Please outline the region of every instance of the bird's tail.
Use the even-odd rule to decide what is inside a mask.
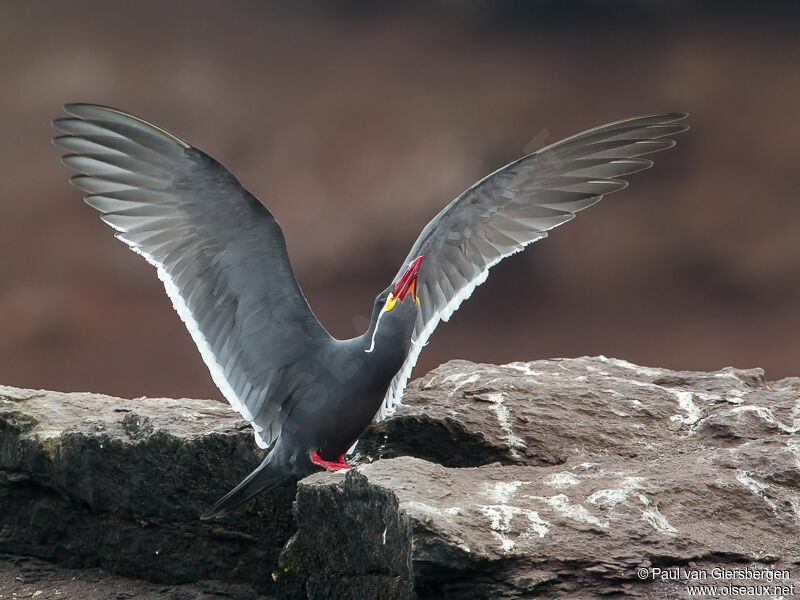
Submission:
[[[215,505],[200,517],[205,520],[222,517],[228,514],[260,492],[278,484],[292,475],[280,465],[278,461],[272,461],[272,453],[251,473],[239,484],[218,501]]]

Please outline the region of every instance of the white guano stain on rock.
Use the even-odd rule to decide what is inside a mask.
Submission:
[[[403,508],[406,510],[415,512],[421,515],[426,520],[432,520],[432,518],[445,514],[456,514],[458,513],[451,510],[444,510],[426,503],[410,500],[403,503]]]
[[[795,466],[800,470],[800,440],[789,440],[786,444],[787,450],[795,456]]]
[[[601,371],[595,368],[600,375],[611,381],[620,382],[639,387],[659,390],[671,395],[676,399],[679,407],[687,413],[687,416],[677,415],[671,415],[670,421],[679,421],[684,424],[689,425],[693,425],[699,421],[703,415],[702,411],[693,401],[694,396],[693,392],[673,389],[669,387],[649,382],[645,382],[634,379],[621,378]]]
[[[658,531],[666,535],[673,536],[677,535],[677,531],[659,511],[655,506],[642,512],[642,518]]]
[[[676,397],[679,407],[687,413],[687,416],[683,417],[679,415],[674,415],[672,418],[676,416],[686,425],[692,425],[698,422],[702,416],[702,410],[693,402],[693,392],[674,390],[667,388],[663,388],[665,389]]]
[[[595,492],[588,496],[587,501],[592,504],[606,508],[613,509],[618,504],[625,501],[627,498],[627,491],[623,489],[603,489]]]
[[[647,497],[643,494],[639,494],[639,500],[647,507],[642,512],[642,519],[652,526],[656,530],[664,535],[673,536],[677,535],[677,529],[671,525],[665,516],[661,514],[657,506],[652,505]]]
[[[522,486],[530,484],[532,482],[524,481],[501,482],[503,481],[488,485],[487,495],[496,503],[504,504],[508,502],[517,490]]]
[[[516,458],[521,458],[518,450],[526,448],[524,441],[514,433],[511,424],[509,408],[504,405],[504,397],[502,393],[492,393],[486,395],[486,399],[491,403],[489,409],[495,412],[497,419],[503,431],[507,434],[504,438],[509,444],[512,456]]]
[[[503,365],[503,367],[521,372],[528,376],[528,381],[537,384],[541,384],[541,381],[536,379],[535,377],[541,377],[546,376],[545,374],[532,369],[529,364],[522,362],[514,362]]]
[[[778,515],[778,508],[775,502],[767,496],[766,492],[769,490],[769,486],[755,479],[750,471],[739,470],[735,478],[755,495],[762,499],[770,508],[775,515]]]
[[[719,394],[709,393],[695,390],[693,393],[695,398],[698,398],[706,402],[713,403],[718,403],[726,400]]]
[[[582,462],[575,466],[574,469],[580,469],[584,471],[598,471],[600,468],[600,464],[593,462]]]
[[[529,495],[525,498],[542,502],[556,512],[571,520],[599,527],[606,530],[609,526],[609,521],[603,521],[593,515],[583,506],[579,504],[571,504],[568,496],[564,494],[560,494],[550,497],[546,497]]]
[[[731,371],[719,371],[710,374],[712,377],[717,378],[733,379],[738,382],[742,382],[742,378],[736,373]]]
[[[760,406],[737,406],[732,409],[734,413],[740,414],[745,413],[754,413],[763,421],[780,429],[782,432],[792,434],[797,433],[800,429],[796,422],[791,426],[786,425],[775,417],[771,409]]]
[[[634,386],[660,390],[673,396],[676,400],[680,409],[684,410],[687,414],[686,416],[676,415],[671,416],[670,420],[675,421],[679,421],[687,425],[693,425],[699,421],[703,415],[702,410],[693,402],[694,394],[688,391],[672,389],[672,388],[648,382],[644,382],[633,379],[625,379],[609,375],[606,375],[607,379],[625,382]]]
[[[647,482],[647,478],[638,476],[626,476],[622,482],[622,487],[628,491],[632,491],[640,489],[644,487]]]
[[[640,407],[644,405],[640,400],[633,398],[629,398],[624,394],[616,390],[609,388],[602,388],[601,391],[605,393],[609,394],[615,397],[621,398],[629,402],[636,407]]]
[[[455,394],[459,389],[469,384],[477,382],[480,378],[480,374],[473,374],[458,373],[449,375],[443,378],[442,383],[444,384],[451,383],[455,383],[450,393],[451,396]]]
[[[552,474],[548,478],[544,480],[545,484],[555,488],[570,487],[580,484],[580,479],[570,472],[564,471]]]
[[[636,365],[623,359],[609,358],[601,355],[596,358],[612,366],[632,371],[637,374],[647,377],[657,377],[661,376],[665,373],[665,369],[648,367]]]
[[[728,390],[724,398],[726,402],[733,404],[741,404],[744,402],[744,398],[745,392],[737,388],[733,388]]]
[[[477,505],[481,512],[489,518],[494,537],[499,541],[501,552],[508,553],[514,550],[517,542],[508,535],[511,531],[511,521],[518,515],[524,516],[528,522],[524,527],[524,531],[518,536],[516,540],[536,537],[543,538],[549,532],[550,524],[542,519],[536,511],[508,505]]]
[[[609,527],[609,521],[602,521],[593,515],[583,506],[579,504],[570,504],[569,497],[564,494],[560,494],[547,499],[546,502],[556,511],[573,520],[600,527],[605,529]]]

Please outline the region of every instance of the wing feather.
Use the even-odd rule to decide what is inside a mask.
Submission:
[[[102,220],[117,231],[116,236],[154,265],[177,312],[183,320],[222,394],[253,426],[258,445],[265,448],[277,437],[283,404],[289,400],[290,385],[280,383],[287,366],[302,364],[310,345],[325,343],[331,339],[312,313],[294,277],[280,227],[266,208],[243,188],[222,165],[164,129],[116,109],[86,104],[69,104],[64,109],[73,116],[54,120],[54,125],[66,134],[54,138],[54,143],[67,152],[62,161],[79,172],[70,182],[87,193],[85,202],[100,212]]]
[[[666,138],[686,131],[688,126],[680,122],[688,116],[682,112],[637,117],[612,123],[577,134],[515,161],[479,181],[443,209],[423,230],[395,278],[399,279],[411,261],[421,255],[425,256],[417,281],[421,308],[416,322],[409,356],[392,381],[376,419],[381,420],[399,404],[407,381],[422,349],[440,321],[446,321],[487,277],[490,268],[506,257],[547,236],[549,231],[572,219],[576,213],[598,202],[604,196],[627,187],[623,177],[648,168],[654,164],[641,156],[672,147],[676,142]]]

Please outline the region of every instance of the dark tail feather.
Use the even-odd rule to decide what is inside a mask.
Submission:
[[[289,473],[285,472],[280,465],[270,461],[271,456],[268,456],[265,461],[239,484],[222,498],[210,509],[200,517],[204,520],[221,517],[228,514],[263,490],[271,487],[290,477]]]

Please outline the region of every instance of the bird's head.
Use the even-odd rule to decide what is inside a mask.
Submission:
[[[420,305],[420,300],[417,294],[417,279],[424,256],[419,256],[410,263],[400,278],[380,294],[376,299],[369,332],[369,348],[365,351],[372,352],[376,345],[376,340],[380,340],[381,346],[384,342],[407,347],[410,343],[410,338]]]

